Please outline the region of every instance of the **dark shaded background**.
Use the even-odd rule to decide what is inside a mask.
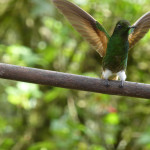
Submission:
[[[117,96],[112,96],[87,92],[71,90],[12,81],[1,79],[0,86],[0,150],[92,150],[150,150],[150,101],[145,99],[141,99]],[[49,0],[0,0],[0,61],[6,63],[17,65],[53,70],[95,77],[99,77],[101,70],[101,59],[98,53],[94,51],[82,37],[73,29],[69,23],[57,10]],[[133,23],[143,14],[150,10],[150,0],[81,0],[72,1],[88,12],[101,23],[102,23],[110,34],[111,34],[116,23],[119,19],[126,19]],[[127,72],[127,80],[137,82],[150,83],[150,32],[130,51]]]

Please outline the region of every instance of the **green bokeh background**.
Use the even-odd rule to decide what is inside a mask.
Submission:
[[[0,84],[0,150],[150,150],[150,101],[146,99],[135,98],[119,96],[114,96],[66,89],[5,80],[1,79]],[[101,59],[98,53],[90,47],[88,43],[76,32],[65,18],[59,13],[50,0],[0,0],[0,62],[17,65],[58,71],[94,77],[99,77],[101,70]],[[110,34],[111,34],[118,19],[126,19],[132,23],[145,13],[150,10],[150,0],[71,0],[75,3],[88,12],[105,27]],[[127,80],[135,82],[150,83],[150,32],[130,51],[129,56],[127,72]]]

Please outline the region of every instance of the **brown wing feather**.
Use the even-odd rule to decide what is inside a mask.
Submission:
[[[133,25],[136,26],[136,27],[132,33],[130,34],[128,38],[129,42],[129,46],[130,48],[136,44],[149,30],[150,28],[150,12],[148,12],[145,14],[134,23]]]
[[[53,0],[53,2],[57,8],[61,11],[70,22],[77,31],[93,46],[94,46],[97,52],[103,57],[105,54],[107,46],[108,39],[105,34],[105,33],[99,30],[96,26],[96,21],[93,17],[77,6],[66,0]]]

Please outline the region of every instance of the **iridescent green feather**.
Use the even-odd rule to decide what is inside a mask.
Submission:
[[[108,39],[110,39],[110,36],[109,35],[103,26],[97,21],[96,22],[96,26],[100,31],[104,32]]]

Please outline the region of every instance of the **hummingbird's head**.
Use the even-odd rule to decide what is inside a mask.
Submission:
[[[124,20],[119,20],[121,21],[118,21],[114,30],[114,34],[115,33],[122,35],[128,35],[130,29],[133,28],[134,28],[134,26],[130,26],[130,23],[128,21]]]

